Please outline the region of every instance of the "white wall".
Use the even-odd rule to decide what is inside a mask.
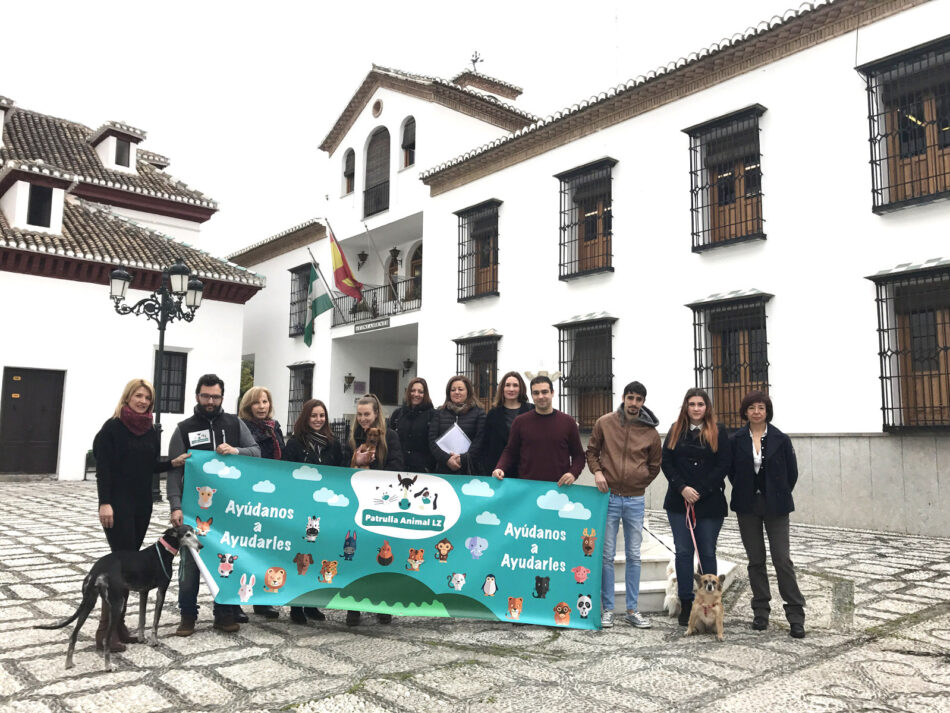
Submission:
[[[35,232],[58,234],[62,232],[65,192],[62,188],[52,188],[50,223],[49,227],[32,225],[27,222],[29,206],[30,182],[22,180],[17,180],[9,187],[0,198],[0,208],[9,223],[14,227],[24,230]]]
[[[117,214],[130,219],[139,224],[175,238],[194,247],[200,247],[200,229],[202,224],[192,221],[125,208],[110,206],[110,210]]]
[[[106,286],[3,272],[0,281],[0,304],[19,306],[0,311],[0,369],[8,366],[66,371],[58,469],[59,479],[82,479],[85,456],[100,425],[111,416],[125,384],[132,378],[154,378],[154,351],[158,345],[158,325],[142,316],[116,315]],[[185,414],[163,414],[163,453],[174,426],[192,411],[195,380],[204,373],[215,372],[226,382],[225,410],[232,411],[239,389],[243,305],[204,300],[193,322],[175,322],[166,328],[165,350],[188,351],[185,405]],[[126,298],[129,304],[145,297],[146,293],[132,289]]]

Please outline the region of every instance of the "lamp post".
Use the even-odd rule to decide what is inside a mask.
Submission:
[[[191,277],[191,270],[177,257],[175,263],[163,269],[161,284],[152,294],[131,305],[124,302],[132,278],[127,271],[120,267],[110,272],[110,295],[117,313],[121,315],[133,314],[143,315],[156,322],[159,330],[159,343],[156,361],[154,413],[156,429],[161,437],[161,396],[164,353],[164,337],[167,324],[180,320],[191,322],[202,301],[203,283],[197,279]],[[153,501],[161,501],[158,473],[153,476],[152,491]]]

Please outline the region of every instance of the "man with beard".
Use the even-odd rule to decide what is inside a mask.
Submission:
[[[170,440],[169,453],[172,459],[189,450],[212,450],[221,455],[240,455],[260,457],[260,448],[244,423],[235,415],[225,413],[222,408],[224,383],[216,374],[205,374],[199,378],[196,390],[196,404],[193,415],[179,423]],[[190,551],[183,549],[179,569],[179,605],[181,620],[176,635],[189,636],[193,633],[198,612],[197,597],[200,575]],[[182,524],[183,516],[181,503],[184,471],[180,468],[170,471],[167,483],[167,494],[171,510],[171,523],[177,526]],[[247,621],[239,606],[214,604],[214,628],[227,634],[240,629],[238,620]]]

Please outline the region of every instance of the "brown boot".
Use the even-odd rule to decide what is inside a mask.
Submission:
[[[125,590],[124,597],[122,615],[118,623],[117,631],[119,641],[125,644],[138,642],[138,637],[131,634],[125,623],[126,610],[129,594],[128,590]]]
[[[191,636],[194,632],[195,628],[196,618],[192,617],[182,616],[178,628],[175,633],[176,636],[183,637]]]
[[[108,629],[108,613],[105,607],[100,607],[100,621],[95,636],[96,650],[103,650],[106,636]],[[113,636],[109,643],[110,651],[114,653],[124,652],[127,648],[119,639],[117,631]]]

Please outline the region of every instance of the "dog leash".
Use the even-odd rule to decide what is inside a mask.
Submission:
[[[686,523],[690,533],[696,555],[696,561],[698,570],[700,575],[704,574],[702,568],[694,532],[694,529],[696,525],[696,514],[694,504],[684,500],[686,508]]]
[[[159,548],[159,543],[160,543],[174,556],[178,551],[172,548],[165,542],[163,538],[159,538],[161,539],[155,543],[156,552],[164,573],[166,577],[170,580],[171,576],[164,563],[164,561]]]

